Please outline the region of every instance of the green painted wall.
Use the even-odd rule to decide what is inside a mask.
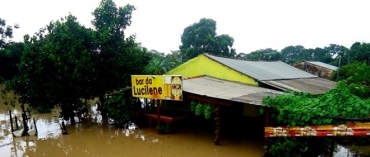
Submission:
[[[172,70],[167,73],[169,75],[182,75],[184,79],[198,76],[205,75],[225,80],[236,82],[238,82],[251,85],[258,85],[258,82],[254,79],[250,77],[232,69],[217,62],[211,59],[204,55],[200,55],[196,57],[183,64]]]

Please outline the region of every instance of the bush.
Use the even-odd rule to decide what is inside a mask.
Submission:
[[[114,94],[111,98],[107,99],[103,107],[107,112],[109,118],[113,119],[114,121],[114,125],[116,125],[118,127],[123,127],[125,123],[126,123],[131,120],[134,113],[135,113],[133,109],[133,104],[128,100],[130,99],[126,98],[123,92],[119,92],[119,93]]]

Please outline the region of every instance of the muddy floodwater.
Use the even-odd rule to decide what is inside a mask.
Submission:
[[[214,145],[213,140],[214,134],[211,132],[180,125],[175,125],[169,134],[158,134],[154,126],[144,125],[139,125],[137,130],[129,132],[123,129],[116,128],[109,125],[95,112],[90,113],[91,120],[86,121],[82,123],[73,125],[67,123],[67,127],[68,135],[62,135],[59,123],[58,110],[53,110],[53,112],[48,114],[41,114],[33,113],[32,116],[35,117],[39,135],[35,136],[13,137],[11,133],[8,110],[11,109],[13,114],[20,117],[21,111],[19,106],[14,108],[3,105],[3,100],[0,100],[0,157],[17,156],[38,157],[42,156],[63,157],[80,157],[84,156],[97,157],[168,157],[184,156],[197,157],[261,157],[264,151],[263,148],[264,140],[249,140],[225,137],[221,139],[221,146]],[[93,112],[96,106],[92,105],[91,110]]]

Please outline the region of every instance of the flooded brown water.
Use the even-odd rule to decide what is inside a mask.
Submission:
[[[67,125],[68,135],[62,135],[59,124],[58,111],[56,110],[48,114],[42,114],[32,113],[37,122],[38,136],[13,137],[10,131],[9,115],[6,110],[11,109],[13,114],[18,115],[22,112],[19,107],[13,108],[3,105],[3,101],[0,97],[0,157],[15,156],[40,157],[41,156],[66,157],[79,156],[104,157],[118,156],[123,157],[179,157],[184,156],[195,157],[199,156],[204,157],[261,157],[264,151],[263,148],[264,140],[250,140],[235,138],[222,138],[220,147],[213,144],[214,133],[208,131],[204,131],[200,129],[193,129],[177,125],[170,134],[158,134],[154,126],[142,125],[138,125],[139,129],[127,134],[125,130],[113,127],[102,121],[100,116],[94,112],[91,113],[91,120],[79,124]],[[97,106],[92,106],[92,110]]]

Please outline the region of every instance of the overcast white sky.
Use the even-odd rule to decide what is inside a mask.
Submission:
[[[126,34],[136,34],[138,42],[149,49],[154,49],[161,52],[168,53],[172,50],[177,50],[181,42],[181,38],[184,28],[196,22],[205,17],[214,19],[217,23],[217,34],[228,34],[234,38],[234,47],[238,53],[243,52],[248,53],[255,50],[266,48],[271,48],[279,50],[290,45],[302,45],[307,48],[323,47],[333,43],[350,47],[355,41],[364,42],[370,42],[370,1],[365,0],[243,0],[123,0],[115,0],[116,6],[123,6],[129,3],[136,6],[137,10],[133,12],[132,25],[127,29]],[[57,20],[71,12],[72,15],[77,16],[79,22],[90,28],[93,17],[91,13],[99,4],[101,0],[0,0],[0,18],[7,20],[7,24],[18,23],[21,28],[14,31],[14,41],[22,41],[25,34],[33,34],[53,20]]]

